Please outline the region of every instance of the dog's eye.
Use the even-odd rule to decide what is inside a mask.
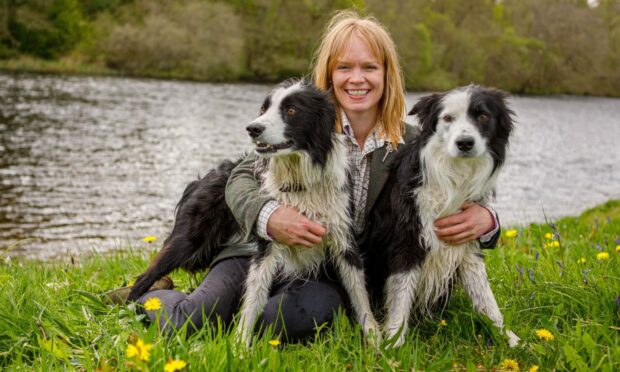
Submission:
[[[295,108],[291,107],[289,109],[288,107],[287,114],[288,116],[292,116],[296,114],[297,112]]]
[[[451,115],[444,115],[442,119],[446,122],[449,123],[453,122],[454,121],[454,117]]]
[[[479,114],[477,120],[481,123],[486,123],[489,119],[489,115],[482,113],[483,114]]]

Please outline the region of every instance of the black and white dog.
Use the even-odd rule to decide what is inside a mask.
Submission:
[[[260,159],[261,191],[276,200],[279,204],[294,207],[310,219],[321,223],[328,231],[322,242],[312,248],[289,246],[276,242],[259,241],[259,252],[251,261],[237,332],[239,340],[249,347],[257,317],[267,303],[270,289],[276,278],[311,277],[317,274],[322,265],[329,261],[336,269],[364,332],[376,343],[380,337],[379,327],[372,314],[366,289],[362,260],[352,235],[349,165],[346,147],[341,136],[333,130],[337,111],[328,94],[303,81],[288,80],[274,89],[263,103],[260,116],[246,128],[255,145],[255,152]],[[164,243],[164,247],[144,274],[139,277],[131,294],[131,299],[136,299],[150,287],[155,280],[178,267],[195,270],[207,267],[223,244],[242,235],[241,230],[224,200],[224,189],[229,176],[236,163],[224,162],[204,177],[188,186],[179,204],[175,225],[171,234]]]
[[[413,311],[426,312],[448,296],[454,281],[460,282],[471,299],[476,310],[488,316],[498,328],[503,328],[503,318],[490,287],[478,241],[455,246],[449,245],[438,239],[434,231],[434,220],[458,211],[464,202],[486,202],[494,191],[498,175],[504,162],[509,138],[513,125],[512,112],[506,105],[507,94],[502,91],[472,85],[440,94],[435,94],[421,98],[409,113],[418,115],[420,131],[398,154],[393,162],[384,192],[373,210],[371,243],[386,247],[388,274],[384,289],[385,305],[384,333],[399,347],[404,341],[409,319]],[[519,339],[514,333],[507,331],[510,346],[516,345]]]

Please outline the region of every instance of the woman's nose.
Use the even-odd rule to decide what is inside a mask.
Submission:
[[[362,82],[364,81],[364,77],[363,72],[362,70],[358,68],[354,68],[352,71],[351,78],[350,76],[350,81],[354,83],[357,82]]]

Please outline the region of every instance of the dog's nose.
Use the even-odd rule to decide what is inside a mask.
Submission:
[[[261,135],[265,129],[264,125],[253,123],[246,127],[246,129],[248,132],[250,137],[255,138]]]
[[[468,136],[465,136],[457,138],[456,143],[457,148],[461,151],[465,152],[469,151],[474,147],[475,143],[475,141],[473,137]]]

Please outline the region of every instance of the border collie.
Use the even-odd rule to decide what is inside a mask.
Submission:
[[[249,346],[257,318],[267,302],[271,286],[276,278],[316,277],[321,266],[327,262],[334,265],[348,294],[357,318],[364,332],[376,344],[380,337],[379,327],[372,313],[366,288],[361,256],[353,238],[350,199],[349,165],[346,147],[341,135],[334,133],[336,110],[327,93],[304,81],[288,80],[275,88],[263,103],[260,115],[246,128],[255,146],[261,178],[261,191],[275,199],[279,204],[294,207],[310,219],[318,222],[328,228],[322,242],[311,248],[284,245],[276,241],[268,242],[259,239],[259,252],[251,261],[236,336],[245,346]],[[155,280],[178,267],[194,270],[207,268],[221,245],[241,235],[240,228],[225,203],[224,190],[230,172],[237,163],[228,161],[221,164],[203,178],[188,185],[179,204],[177,217],[172,233],[164,243],[164,247],[144,274],[139,277],[131,294],[131,299],[136,299],[152,285]]]
[[[448,298],[452,285],[459,281],[471,299],[476,310],[489,317],[498,328],[503,329],[503,318],[490,287],[478,241],[455,246],[447,244],[438,239],[434,231],[434,220],[458,212],[464,202],[486,202],[494,191],[498,175],[504,162],[510,133],[513,126],[513,112],[506,105],[507,94],[499,90],[472,85],[440,94],[435,94],[421,98],[409,114],[417,114],[421,130],[398,154],[392,163],[385,191],[373,210],[371,242],[386,247],[388,274],[385,284],[385,307],[384,332],[393,342],[393,346],[400,346],[404,341],[409,319],[413,311],[428,312]],[[520,339],[513,333],[506,330],[510,346],[515,346]]]

